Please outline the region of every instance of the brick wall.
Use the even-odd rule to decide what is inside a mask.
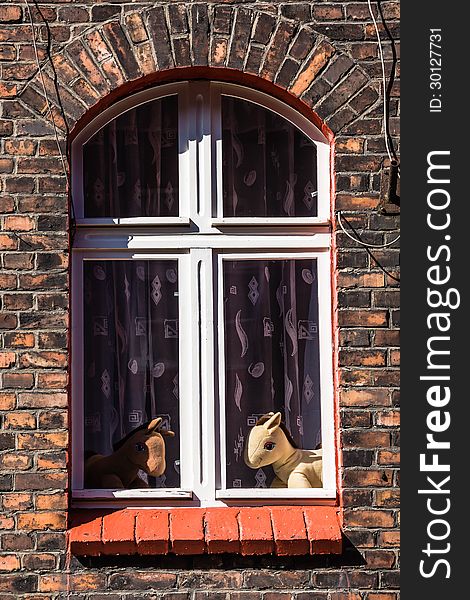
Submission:
[[[0,599],[99,598],[103,599],[162,598],[169,600],[396,600],[398,596],[398,348],[399,311],[397,281],[398,251],[395,245],[372,253],[393,277],[387,276],[365,250],[337,231],[337,315],[339,326],[338,381],[339,385],[342,498],[344,510],[345,551],[341,557],[252,558],[231,556],[94,558],[80,561],[66,553],[68,412],[68,202],[66,182],[36,68],[26,4],[9,0],[0,4],[0,121],[1,147],[0,164],[1,262],[0,285],[0,458],[2,505],[0,520]],[[186,67],[218,69],[219,77],[259,77],[282,95],[288,92],[300,109],[317,113],[335,135],[335,204],[363,234],[363,239],[374,244],[388,242],[397,235],[398,215],[380,213],[380,190],[386,188],[386,165],[377,44],[366,1],[161,3],[153,2],[54,1],[40,2],[43,16],[50,24],[51,47],[69,129],[132,86],[141,87],[174,75],[173,67]],[[32,9],[47,91],[55,99],[52,71],[46,60],[48,32],[36,9]],[[396,79],[390,89],[390,128],[398,147],[398,89]],[[398,37],[398,2],[380,2],[391,35]],[[383,30],[387,74],[395,57]],[[53,108],[65,147],[65,125],[54,100]]]

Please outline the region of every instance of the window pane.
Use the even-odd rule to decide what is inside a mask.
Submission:
[[[96,133],[83,147],[84,198],[84,217],[158,217],[178,215],[178,103],[177,96],[172,96],[149,102],[126,112],[113,120]]]
[[[317,216],[317,182],[316,169],[317,161],[315,144],[287,120],[282,117],[251,102],[230,97],[222,96],[223,159],[223,208],[225,217],[310,217]]]
[[[166,448],[166,468],[160,477],[148,476],[140,470],[139,475],[152,487],[179,487],[179,402],[178,379],[179,364],[178,353],[178,268],[176,260],[91,260],[84,263],[84,437],[85,459],[94,453],[109,455],[113,453],[113,446],[136,428],[156,417],[162,417],[164,426],[176,433],[174,437],[164,436]],[[131,463],[141,465],[142,456],[136,456],[134,444],[125,455],[119,454],[119,465],[129,458]],[[89,478],[87,487],[119,487],[111,485],[91,485]],[[124,487],[144,487],[141,485],[124,485]]]
[[[226,419],[227,488],[244,488],[269,487],[274,479],[273,467],[251,468],[245,464],[243,455],[249,433],[259,418],[269,412],[281,412],[283,421],[299,449],[315,449],[321,445],[321,416],[320,405],[317,260],[313,259],[290,259],[286,260],[248,260],[224,261],[224,318],[226,377],[225,403]]]

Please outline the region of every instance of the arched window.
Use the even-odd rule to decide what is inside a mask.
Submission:
[[[73,142],[73,195],[77,227],[73,251],[73,492],[76,497],[141,497],[193,499],[208,506],[232,499],[275,498],[331,498],[335,496],[335,472],[331,318],[329,146],[323,135],[310,121],[275,98],[236,85],[211,82],[190,82],[160,86],[117,103],[83,129]],[[157,417],[176,436],[164,437],[167,463],[162,474],[145,466],[133,479],[92,477],[97,454],[124,460],[121,441],[131,439],[133,430]],[[245,461],[251,428],[279,412],[285,427],[284,454],[271,466],[264,463],[280,450],[281,441],[268,431],[264,457]],[[299,450],[311,450],[301,456],[321,465],[315,487],[286,488],[285,476]],[[132,477],[139,459],[130,456]]]

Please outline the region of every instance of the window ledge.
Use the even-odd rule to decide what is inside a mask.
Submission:
[[[69,534],[70,549],[73,554],[82,556],[147,554],[154,555],[171,553],[182,555],[193,554],[238,553],[243,555],[274,554],[280,555],[340,554],[342,550],[342,540],[337,507],[318,507],[286,506],[280,507],[197,508],[153,509],[125,509],[112,512],[81,510],[74,513]]]

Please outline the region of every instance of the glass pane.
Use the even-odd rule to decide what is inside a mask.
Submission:
[[[281,413],[282,422],[292,440],[283,448],[289,455],[296,448],[303,450],[315,450],[321,446],[320,374],[319,352],[317,259],[290,259],[286,260],[248,260],[224,261],[224,317],[226,376],[225,404],[226,418],[227,488],[271,487],[275,476],[268,449],[266,456],[267,463],[258,466],[254,458],[250,466],[246,465],[244,453],[249,449],[249,436],[259,419],[268,413]],[[303,487],[321,487],[321,479],[313,485]],[[279,442],[276,452],[282,447]],[[285,480],[282,486],[277,487],[287,487]],[[307,454],[301,458],[307,460]]]
[[[151,217],[178,216],[178,103],[177,96],[171,96],[144,104],[124,113],[110,122],[99,131],[84,145],[83,152],[84,217]]]
[[[251,102],[224,96],[222,100],[223,156],[223,209],[225,217],[310,217],[317,216],[317,160],[315,144],[287,120],[282,117]]]
[[[178,264],[176,260],[92,260],[84,262],[84,419],[85,487],[98,488],[103,487],[179,487],[179,401],[178,378],[179,365],[178,318]],[[141,431],[118,450],[116,445],[137,428],[158,417],[162,418],[159,428],[172,430],[176,436],[163,435],[158,438]],[[114,478],[108,479],[109,471],[123,475],[122,485]],[[97,462],[95,454],[111,457],[107,464]],[[166,453],[166,468],[161,458]],[[162,439],[167,451],[162,452]]]

